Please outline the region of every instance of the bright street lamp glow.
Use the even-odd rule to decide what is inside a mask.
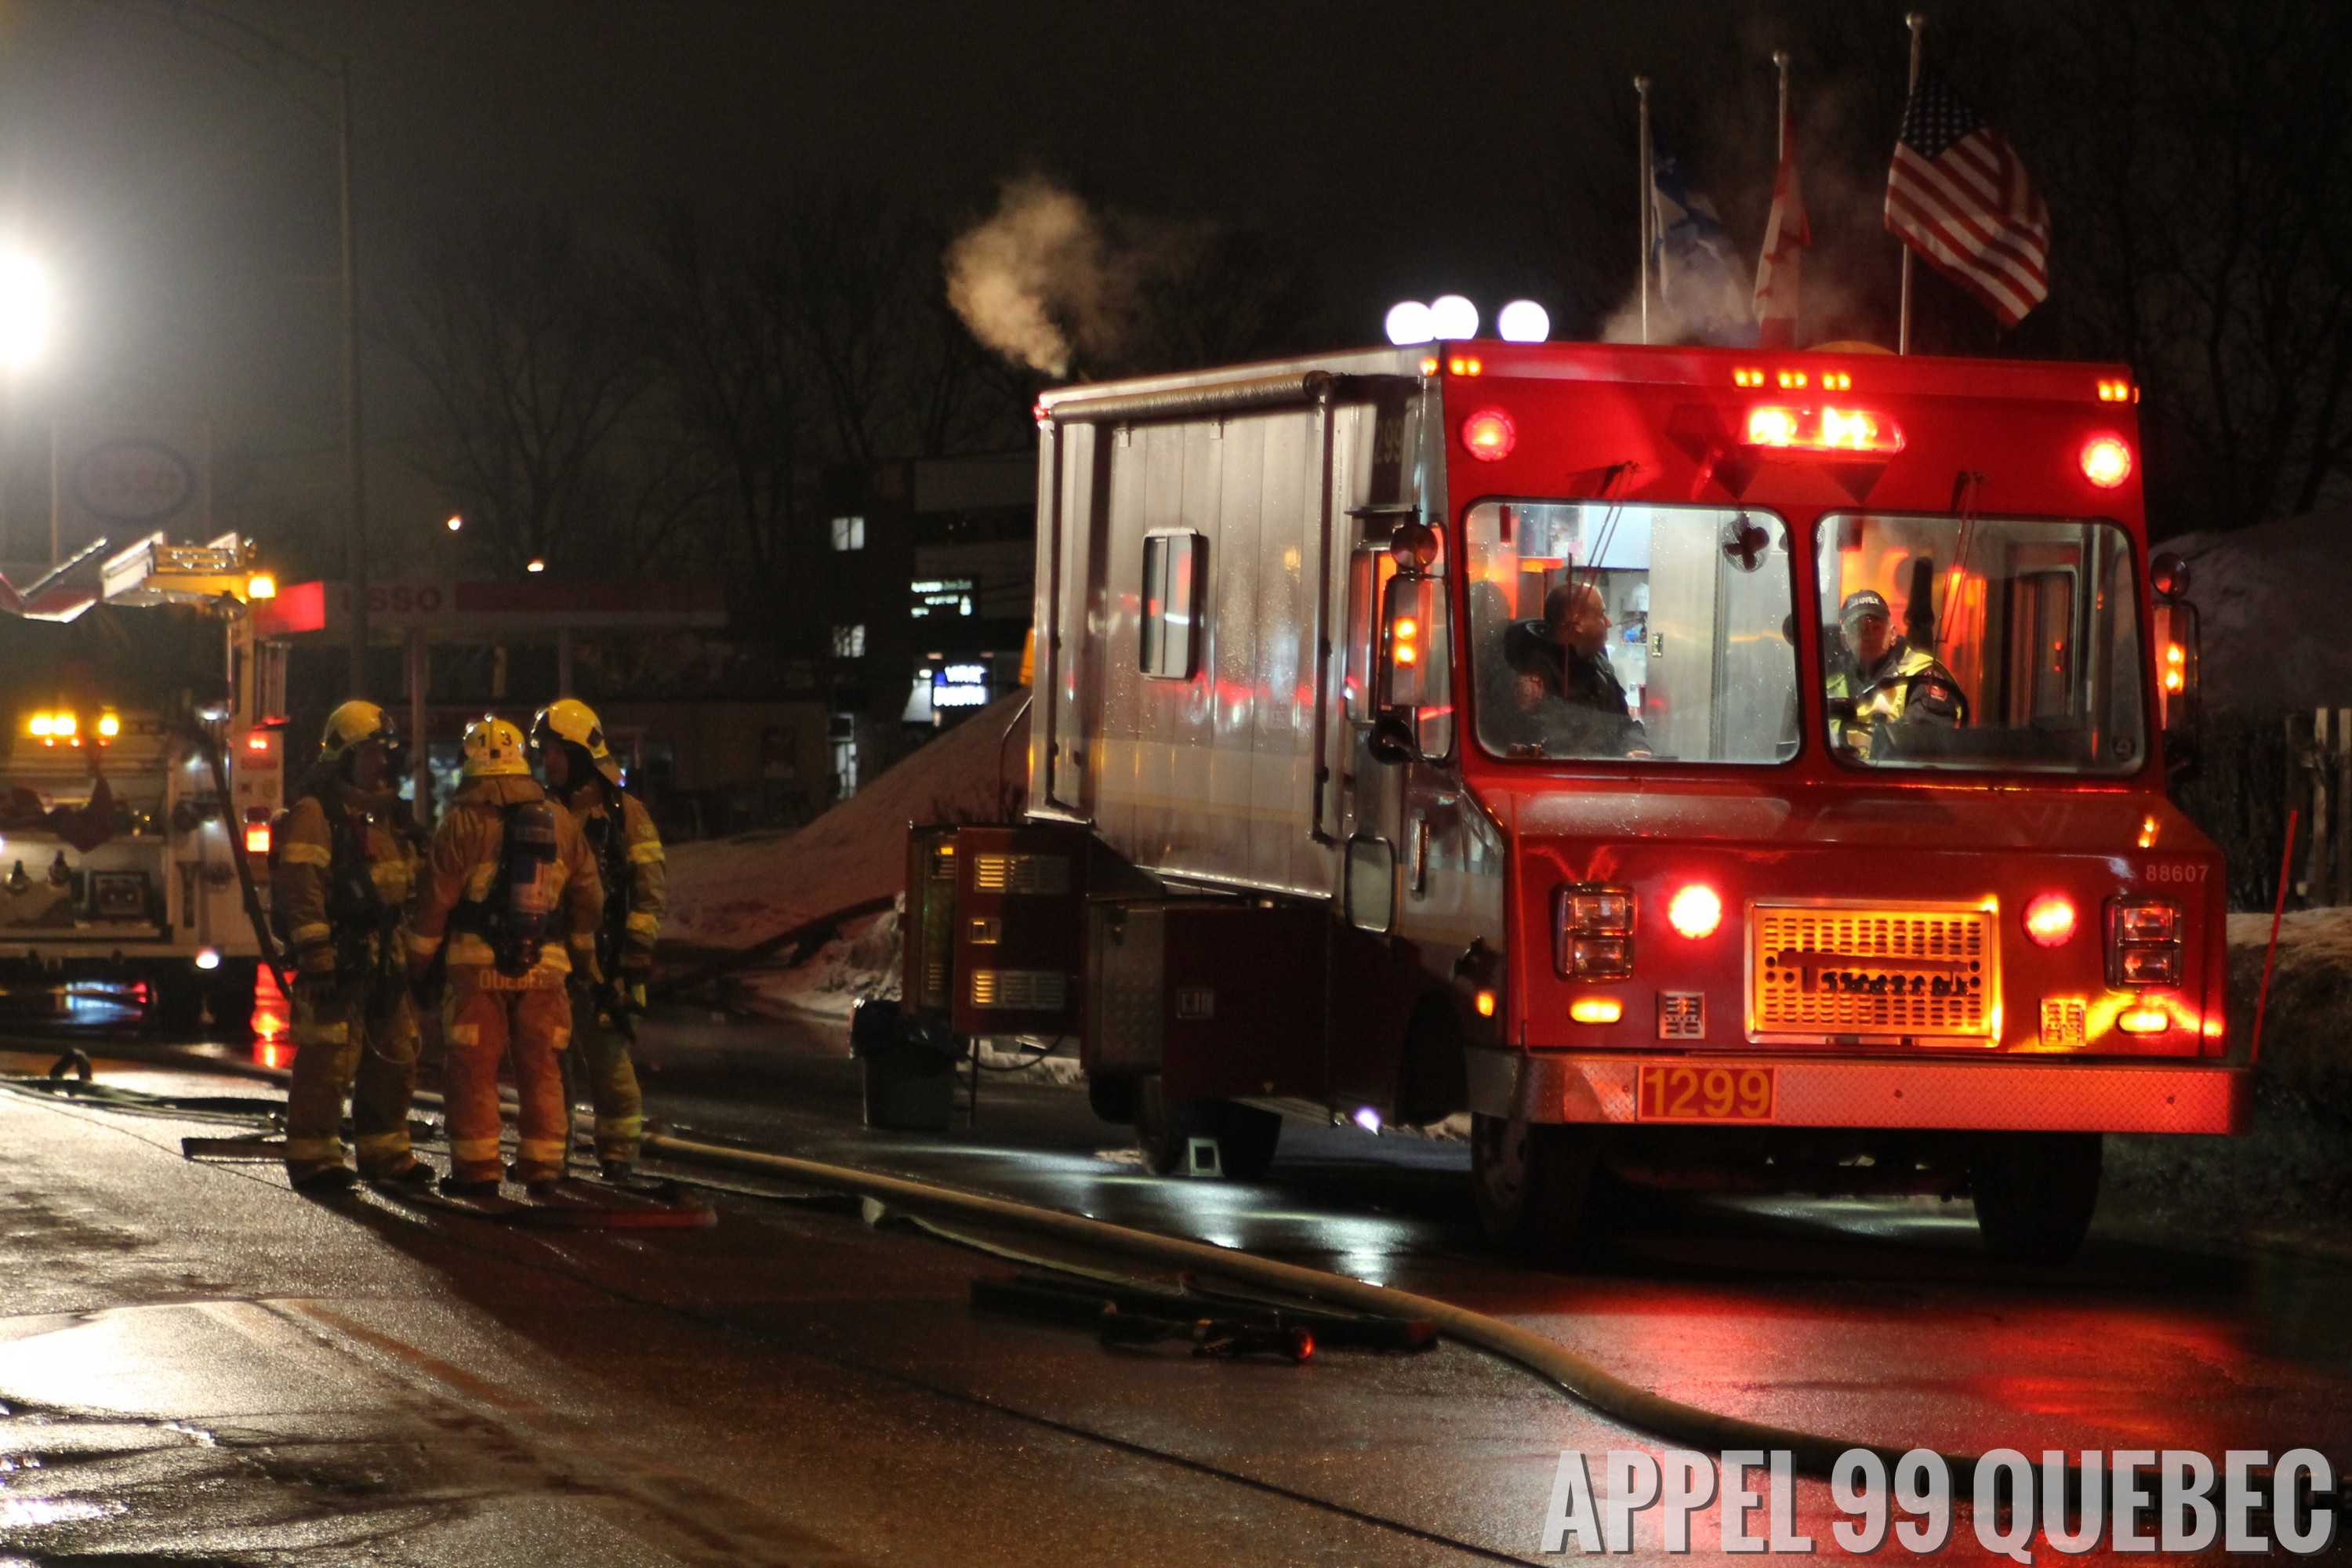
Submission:
[[[1397,346],[1409,346],[1431,342],[1433,335],[1429,307],[1418,301],[1405,300],[1391,307],[1385,319],[1386,332],[1390,342]]]
[[[546,568],[545,563],[542,558],[534,557],[527,564],[526,570],[532,574],[543,573]]]
[[[26,366],[39,356],[47,342],[51,303],[47,278],[39,265],[19,252],[0,253],[0,363],[13,369]]]
[[[446,525],[449,531],[456,532],[461,531],[464,524],[464,521],[461,514],[452,514],[447,518]]]
[[[1475,305],[1465,297],[1456,294],[1448,294],[1433,300],[1429,308],[1433,336],[1439,340],[1454,341],[1472,339],[1476,336],[1480,318]]]
[[[1548,338],[1549,330],[1549,314],[1541,305],[1530,300],[1517,300],[1506,304],[1497,315],[1497,331],[1505,341],[1522,342],[1542,342]]]

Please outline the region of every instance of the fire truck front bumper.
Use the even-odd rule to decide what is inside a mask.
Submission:
[[[2247,1130],[2252,1110],[2252,1069],[2219,1062],[2117,1062],[2050,1058],[1942,1059],[1749,1054],[1663,1056],[1473,1050],[1468,1053],[1469,1108],[1480,1113],[1537,1122],[2198,1134],[2235,1134]]]

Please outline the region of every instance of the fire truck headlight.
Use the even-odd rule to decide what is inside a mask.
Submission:
[[[2062,946],[2073,938],[2077,925],[2077,912],[2072,901],[2061,894],[2046,893],[2037,897],[2029,903],[2022,918],[2028,937],[2038,945],[2048,948]]]
[[[1695,883],[1682,888],[1670,900],[1667,910],[1668,921],[1673,929],[1684,937],[1695,940],[1711,935],[1719,926],[1722,913],[1721,900],[1713,889],[1704,884]]]
[[[26,726],[27,735],[37,738],[49,738],[55,733],[53,716],[46,712],[36,712],[28,718]]]

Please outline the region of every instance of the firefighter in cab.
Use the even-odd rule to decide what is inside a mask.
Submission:
[[[319,1192],[350,1185],[353,1178],[340,1134],[343,1098],[350,1091],[360,1174],[373,1181],[423,1184],[433,1173],[411,1151],[407,1120],[416,1077],[419,1036],[401,963],[400,928],[409,907],[418,860],[417,836],[395,794],[400,741],[389,717],[375,704],[353,700],[338,706],[328,718],[317,762],[297,784],[297,798],[272,835],[272,914],[295,968],[291,1027],[297,1051],[287,1111],[286,1163],[296,1189]]]
[[[646,1008],[646,987],[666,902],[666,866],[661,840],[646,807],[619,784],[619,771],[597,714],[583,701],[566,698],[554,702],[536,715],[530,739],[547,790],[570,811],[597,864],[605,903],[597,934],[597,964],[604,982],[594,989],[573,988],[573,1039],[584,1058],[594,1111],[596,1152],[606,1180],[624,1179],[635,1164],[644,1123],[641,1092],[630,1055],[635,1031],[632,1017]]]
[[[461,1195],[493,1195],[501,1180],[499,1077],[501,1057],[511,1057],[519,1098],[520,1137],[512,1176],[533,1192],[548,1191],[564,1175],[570,1121],[559,1057],[572,1034],[568,985],[595,982],[595,942],[604,899],[595,865],[577,826],[530,777],[522,732],[509,721],[487,716],[467,726],[461,743],[462,784],[428,848],[409,942],[409,975],[420,993],[428,993],[440,971],[446,1063],[445,1095],[453,1167],[444,1189]]]
[[[1967,723],[1967,700],[1955,677],[1933,654],[1894,633],[1889,605],[1882,595],[1866,587],[1846,595],[1839,616],[1847,657],[1837,663],[1826,684],[1833,743],[1858,760],[1871,761],[1874,725],[1921,724],[1951,728]]]

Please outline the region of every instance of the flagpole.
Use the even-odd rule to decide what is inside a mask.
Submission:
[[[1633,78],[1639,102],[1639,180],[1640,297],[1641,341],[1644,345],[1650,342],[1649,315],[1650,275],[1654,215],[1653,180],[1648,94],[1650,80],[1645,75]]]
[[[1901,244],[1901,283],[1897,354],[1908,354],[1910,348],[1913,284],[1913,252],[1908,244]],[[1910,99],[1916,95],[1922,56],[1922,38],[1927,18],[1924,13],[1911,12],[1906,15],[1906,23],[1910,34],[1910,51],[1906,110],[1907,116]]]
[[[1778,74],[1778,114],[1776,121],[1776,161],[1786,160],[1785,136],[1788,122],[1790,81],[1789,75],[1790,54],[1784,49],[1775,49],[1770,58]]]

